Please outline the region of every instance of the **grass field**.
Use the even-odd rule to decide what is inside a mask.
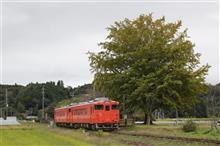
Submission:
[[[82,129],[55,128],[48,128],[46,124],[27,124],[27,123],[20,126],[10,126],[0,127],[0,146],[91,146],[126,146],[130,145],[141,146],[165,146],[163,145],[172,146],[211,146],[215,144],[200,142],[193,142],[177,140],[172,140],[163,138],[149,137],[138,136],[122,135],[116,134],[112,132],[108,132],[96,131],[97,132],[90,131],[86,131]],[[119,130],[121,131],[131,133],[131,132],[142,133],[148,133],[156,135],[172,135],[190,137],[194,137],[214,139],[219,139],[220,135],[216,135],[212,133],[210,134],[204,134],[203,131],[205,131],[209,128],[206,126],[201,126],[196,133],[185,133],[181,131],[180,127],[174,126],[151,126],[139,125],[129,128]]]
[[[89,145],[89,143],[84,142],[77,139],[73,139],[70,137],[65,136],[54,133],[47,130],[42,127],[39,126],[29,127],[25,125],[26,126],[18,127],[8,127],[0,130],[0,145],[3,146],[65,146],[74,145],[78,146]]]
[[[220,140],[220,130],[219,128],[219,132],[215,131],[208,132],[210,131],[210,126],[206,124],[199,124],[197,130],[194,132],[183,132],[182,129],[182,125],[177,126],[171,125],[156,125],[151,126],[141,125],[137,125],[134,127],[129,128],[125,129],[125,132],[133,133],[148,134],[154,135],[157,136],[172,136],[181,137],[198,138],[209,139],[216,140]]]
[[[76,129],[78,130],[73,129],[63,128],[48,128],[46,124],[23,124],[20,126],[5,126],[0,128],[0,146],[78,146],[107,145],[111,146],[112,145],[121,145],[123,146],[123,143],[118,142],[108,137],[109,133],[104,132],[95,132],[89,133],[82,129]]]

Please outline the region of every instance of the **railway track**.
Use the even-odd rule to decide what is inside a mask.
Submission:
[[[194,138],[184,137],[168,136],[164,136],[149,134],[144,134],[134,133],[130,133],[117,131],[112,133],[121,135],[136,136],[150,137],[155,138],[164,138],[162,139],[166,138],[164,139],[177,140],[191,142],[195,142],[208,143],[216,145],[220,145],[220,140],[205,139],[201,138]]]

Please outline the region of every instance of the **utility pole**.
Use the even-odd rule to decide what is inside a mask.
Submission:
[[[6,108],[5,119],[7,119],[8,111],[8,91],[6,87],[5,94],[5,104]]]
[[[44,85],[42,88],[42,119],[44,119],[44,106],[45,94]]]
[[[1,114],[0,118],[1,116],[3,119],[3,113],[2,108],[0,108]]]
[[[93,83],[93,99],[97,98],[95,97],[96,95],[95,83]]]
[[[124,94],[123,97],[123,115],[125,126],[126,128],[127,126],[127,115],[126,106],[125,108],[126,104],[126,99]]]

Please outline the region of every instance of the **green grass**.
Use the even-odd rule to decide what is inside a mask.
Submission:
[[[172,136],[183,137],[196,138],[211,139],[216,140],[220,140],[220,130],[219,128],[219,132],[215,131],[213,131],[209,132],[210,128],[210,126],[206,124],[200,124],[195,132],[184,132],[182,129],[182,125],[177,126],[173,125],[153,125],[149,126],[145,125],[138,125],[125,130],[128,131],[143,134],[145,133],[148,134],[163,136]]]
[[[211,118],[178,118],[179,121],[189,120],[190,119],[194,121],[209,121],[213,119]],[[173,118],[166,118],[162,119],[159,119],[159,121],[174,121],[177,119]]]
[[[77,139],[74,139],[70,137],[65,137],[67,136],[57,134],[43,129],[42,127],[38,127],[30,128],[20,127],[22,128],[9,128],[1,129],[0,132],[0,145],[3,146],[78,146],[91,145],[88,143],[84,142]]]
[[[176,140],[163,139],[159,138],[145,137],[129,136],[123,137],[125,136],[119,136],[116,138],[120,139],[124,139],[122,140],[130,142],[134,143],[134,142],[138,143],[145,144],[151,146],[215,146],[215,145],[208,143],[195,142],[191,142]]]
[[[48,128],[46,124],[30,124],[25,123],[27,124],[23,124],[20,126],[5,126],[0,127],[0,146],[126,146],[126,144],[124,144],[119,141],[112,139],[112,136],[107,132],[87,132],[83,129],[79,129],[77,130],[75,129],[61,128],[55,127],[57,128]]]
[[[84,129],[80,129],[58,128],[59,127],[53,128],[48,128],[46,124],[31,124],[26,123],[19,126],[10,126],[0,127],[0,146],[91,146],[117,146],[140,145],[161,146],[165,145],[170,146],[180,146],[184,145],[189,146],[208,146],[213,144],[195,142],[191,142],[176,140],[171,140],[162,138],[135,136],[121,135],[115,134],[111,132],[85,131]],[[124,128],[119,131],[127,132],[144,133],[159,135],[167,135],[187,137],[195,137],[202,138],[219,139],[220,136],[212,132],[208,133],[204,133],[208,130],[207,126],[201,126],[197,132],[191,133],[186,133],[181,131],[180,127],[176,126],[165,126],[160,125],[150,126],[143,125],[139,125],[129,128]]]

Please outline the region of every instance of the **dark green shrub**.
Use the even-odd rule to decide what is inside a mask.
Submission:
[[[195,123],[191,120],[187,120],[189,121],[186,121],[182,128],[183,131],[186,132],[195,132],[197,130],[197,126],[196,123]]]
[[[103,130],[98,130],[97,133],[98,136],[100,137],[104,135],[104,134]]]

